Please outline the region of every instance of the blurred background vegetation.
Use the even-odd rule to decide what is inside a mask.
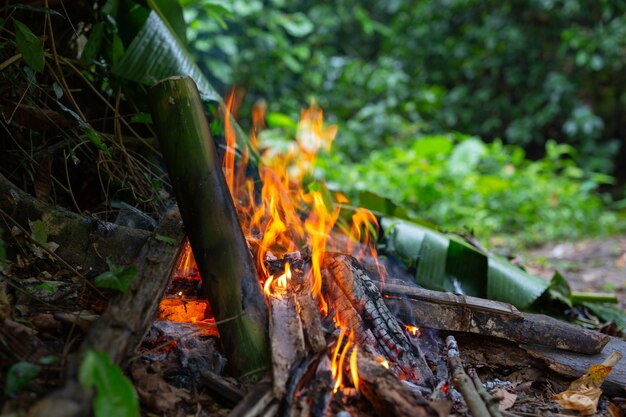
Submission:
[[[245,126],[254,103],[267,102],[269,128],[261,138],[266,145],[289,139],[300,110],[312,97],[325,109],[327,118],[340,126],[332,155],[327,157],[319,174],[357,200],[361,190],[370,190],[406,209],[409,215],[448,229],[474,231],[479,237],[514,236],[529,244],[558,239],[607,234],[624,229],[624,190],[626,145],[626,3],[619,0],[525,0],[491,1],[457,0],[391,1],[345,0],[336,2],[235,0],[226,2],[183,0],[188,40],[198,62],[224,95],[233,84],[245,92],[239,118]]]

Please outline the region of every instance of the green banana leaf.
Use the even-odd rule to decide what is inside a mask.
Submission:
[[[529,274],[518,267],[513,265],[503,258],[488,255],[472,246],[456,235],[444,234],[423,226],[399,219],[384,217],[380,222],[384,235],[384,252],[398,257],[410,266],[415,267],[415,283],[431,289],[445,291],[491,299],[510,303],[521,309],[527,308],[544,293],[549,286],[549,282]]]
[[[160,17],[163,13],[159,7],[153,0],[148,3],[156,10],[151,10],[143,25],[118,61],[112,66],[112,73],[118,77],[149,86],[167,77],[174,76],[186,75],[192,78],[197,86],[203,101],[211,101],[224,105],[222,97],[213,87],[195,62],[183,41],[177,36],[171,24]],[[259,158],[258,151],[251,146],[247,137],[232,115],[229,115],[234,128],[238,145],[241,149],[248,148],[250,153],[250,161],[256,164]]]
[[[151,11],[147,19],[121,58],[112,68],[112,72],[117,76],[146,85],[152,85],[164,78],[179,75],[188,75],[195,81],[203,99],[209,101],[222,102],[221,97],[208,81],[194,61],[185,46],[161,19],[155,11]]]

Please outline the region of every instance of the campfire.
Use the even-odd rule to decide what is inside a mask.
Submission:
[[[302,113],[295,140],[287,150],[262,149],[257,179],[245,176],[250,150],[237,144],[236,133],[231,123],[232,97],[224,114],[226,143],[221,171],[234,207],[231,218],[245,236],[245,250],[235,247],[225,249],[240,254],[247,252],[254,260],[256,284],[242,283],[242,287],[259,287],[245,290],[255,301],[262,296],[262,303],[252,315],[267,307],[269,347],[271,358],[271,384],[262,384],[239,403],[231,415],[275,415],[281,413],[300,415],[324,415],[373,407],[379,415],[447,415],[453,407],[466,407],[470,414],[500,416],[497,404],[486,392],[475,374],[470,379],[463,369],[456,340],[450,335],[444,343],[437,331],[420,327],[425,322],[433,328],[491,335],[521,342],[554,344],[560,348],[589,353],[601,350],[608,337],[524,315],[509,305],[417,289],[386,274],[387,268],[379,262],[376,246],[380,229],[374,214],[364,208],[354,208],[343,194],[331,191],[324,182],[315,180],[315,164],[318,151],[329,151],[337,129],[324,124],[322,110],[314,104]],[[219,303],[221,298],[199,276],[203,266],[195,264],[193,253],[197,250],[193,241],[184,243],[170,286],[169,296],[161,302],[160,319],[189,322],[213,328],[230,319],[219,305],[212,308],[206,298]],[[255,112],[251,139],[252,149],[258,148],[258,137],[263,127],[263,115]],[[246,352],[224,337],[223,346],[235,361]],[[244,377],[263,374],[266,368],[240,373]]]

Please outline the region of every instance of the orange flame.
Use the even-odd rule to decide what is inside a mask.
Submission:
[[[384,358],[379,356],[376,359],[384,368],[389,369],[390,369],[390,365],[388,361]]]
[[[410,325],[405,325],[406,329],[411,333],[411,335],[415,337],[420,335],[420,328],[416,326]]]
[[[350,348],[354,345],[349,361],[350,372],[355,389],[358,391],[358,386],[359,382],[357,364],[356,362],[357,358],[357,348],[354,342],[354,332],[350,332],[348,339],[342,349],[341,346],[346,331],[344,327],[340,327],[340,334],[335,347],[331,364],[331,372],[335,381],[335,383],[332,391],[335,393],[343,386],[343,371],[345,359]],[[342,352],[339,354],[340,348]]]
[[[290,265],[287,261],[285,265],[284,273],[274,280],[274,275],[270,275],[267,279],[264,285],[264,293],[268,296],[273,295],[271,289],[272,283],[276,282],[275,283],[275,287],[280,291],[284,291],[287,287],[287,282],[291,279],[292,275]],[[278,298],[282,295],[278,292]]]
[[[235,196],[235,183],[234,185],[235,172],[236,136],[232,122],[232,111],[235,94],[235,90],[233,89],[229,97],[224,110],[224,132],[226,140],[226,149],[222,165],[223,172],[229,189],[232,196]]]

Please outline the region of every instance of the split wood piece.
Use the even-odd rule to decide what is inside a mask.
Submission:
[[[354,331],[359,345],[364,349],[372,348],[380,354],[398,365],[404,374],[411,380],[419,380],[420,385],[431,389],[434,385],[432,373],[425,360],[409,340],[405,332],[386,306],[382,296],[375,284],[355,258],[349,255],[333,253],[326,253],[323,260],[323,269],[330,303],[335,310],[340,322]]]
[[[589,368],[593,365],[601,363],[607,359],[613,352],[617,352],[626,357],[626,341],[615,337],[610,337],[610,340],[601,353],[593,355],[588,355],[571,352],[564,352],[537,345],[522,345],[522,348],[533,357],[544,361],[551,369],[559,374],[572,379],[578,378],[585,374]],[[626,384],[626,361],[621,360],[615,365],[602,386],[603,392],[608,395],[623,397]]]
[[[376,411],[378,415],[403,417],[405,416],[418,417],[437,416],[438,414],[430,405],[428,401],[420,397],[388,370],[379,363],[370,353],[359,350],[357,362],[359,381],[359,390],[368,400]]]
[[[26,230],[30,230],[29,221],[41,220],[48,237],[48,242],[56,242],[59,246],[54,253],[74,268],[80,267],[84,271],[102,272],[108,269],[106,258],[110,258],[115,265],[128,265],[134,262],[146,240],[151,235],[149,231],[126,227],[103,221],[93,217],[84,216],[69,211],[60,207],[48,204],[35,198],[21,190],[0,173],[0,209],[8,215]],[[0,228],[12,226],[4,221],[0,223]],[[10,230],[6,230],[3,235],[6,239],[10,235]]]
[[[29,413],[29,417],[70,417],[90,414],[93,393],[82,389],[77,381],[77,372],[85,350],[91,349],[107,354],[113,363],[123,367],[127,358],[136,350],[154,320],[171,275],[183,237],[182,222],[177,208],[172,208],[162,219],[157,228],[142,249],[137,262],[138,272],[128,290],[112,300],[110,306],[89,330],[85,339],[81,345],[79,356],[68,364],[67,380],[65,386],[37,403]]]
[[[452,336],[446,337],[446,345],[449,365],[451,369],[453,386],[460,392],[464,399],[468,410],[468,414],[477,417],[492,417],[486,405],[477,391],[473,381],[465,371],[461,360],[456,339]]]
[[[391,310],[397,313],[401,319],[409,323],[442,330],[466,332],[502,338],[520,343],[537,344],[580,353],[593,354],[600,352],[609,340],[609,336],[595,331],[582,328],[544,315],[523,313],[510,304],[473,297],[428,290],[401,284],[399,280],[387,279],[384,284],[379,284],[385,297],[385,301]]]
[[[291,395],[288,399],[292,401],[288,404],[291,416],[326,417],[329,413],[329,409],[332,396],[332,391],[333,381],[330,369],[330,361],[326,354],[322,354],[318,360],[314,360],[307,364],[309,372],[311,370],[311,375],[304,375],[300,380],[298,385],[301,385],[306,379],[306,390],[297,395]],[[297,385],[294,390],[294,394],[298,389]]]
[[[283,290],[279,290],[279,295],[272,295],[270,299],[270,337],[272,361],[273,389],[275,397],[279,400],[283,398],[287,390],[287,382],[290,376],[293,365],[305,355],[305,345],[302,325],[298,313],[296,300],[294,295]]]
[[[232,198],[224,177],[197,88],[191,77],[171,77],[156,83],[149,91],[149,101],[154,126],[187,232],[189,240],[202,280],[203,289],[207,294],[218,328],[231,373],[240,378],[258,378],[269,369],[270,362],[266,302],[257,275],[256,268],[239,223]]]
[[[254,386],[247,394],[228,415],[228,417],[272,417],[276,415],[278,410],[278,405],[273,393],[272,384],[270,381],[264,380]]]
[[[319,353],[325,350],[327,346],[322,327],[318,308],[315,302],[312,298],[310,292],[298,291],[297,295],[296,295],[299,308],[299,313],[306,340],[312,351],[316,353]]]

